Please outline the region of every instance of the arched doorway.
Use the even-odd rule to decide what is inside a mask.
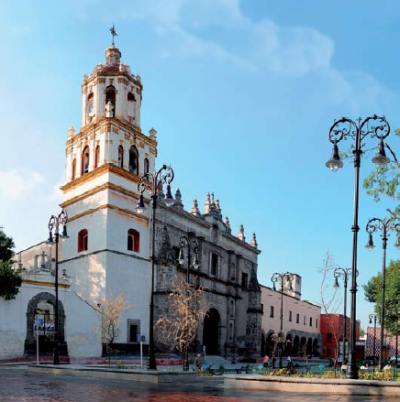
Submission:
[[[308,338],[307,345],[307,347],[306,352],[307,356],[312,356],[312,338]]]
[[[287,356],[288,356],[292,355],[293,345],[293,341],[292,336],[291,334],[287,334],[286,337],[286,347],[285,352]]]
[[[293,343],[292,352],[294,356],[298,356],[299,354],[299,345],[300,343],[299,336],[296,335],[294,338]]]
[[[206,349],[206,354],[210,355],[214,355],[219,354],[220,350],[219,345],[219,338],[220,316],[216,309],[212,308],[207,313],[204,320],[203,337],[203,345]]]
[[[306,354],[306,347],[307,341],[305,337],[301,337],[300,344],[300,355],[305,356]]]
[[[312,348],[312,352],[313,356],[319,356],[320,352],[319,354],[319,347],[318,340],[316,339],[314,339]]]
[[[55,297],[53,294],[46,292],[41,292],[32,298],[28,303],[26,317],[27,327],[24,351],[26,355],[36,354],[36,338],[34,332],[34,328],[35,318],[40,317],[42,322],[39,332],[39,343],[41,354],[46,353],[50,354],[53,352],[54,330]],[[68,356],[68,349],[65,340],[65,314],[62,302],[59,300],[58,308],[59,320],[59,350],[61,355]]]
[[[264,356],[266,353],[266,338],[264,332],[262,332],[261,335],[261,356]]]
[[[272,356],[275,350],[276,336],[274,332],[272,331],[267,334],[265,344],[265,354],[269,356]]]

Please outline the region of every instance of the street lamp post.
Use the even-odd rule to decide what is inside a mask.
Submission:
[[[294,274],[289,272],[281,273],[276,272],[272,275],[271,279],[273,286],[274,291],[276,291],[276,282],[280,281],[281,304],[280,307],[280,332],[278,336],[278,348],[279,368],[283,368],[282,359],[282,349],[283,349],[282,345],[284,341],[282,338],[283,336],[283,309],[284,305],[283,300],[284,280],[289,283],[289,290],[292,290],[292,281],[294,277]]]
[[[373,321],[374,327],[373,344],[373,351],[374,363],[375,365],[376,349],[376,326],[377,318],[376,314],[370,314],[369,317],[369,322],[371,325]]]
[[[343,314],[344,318],[343,333],[342,340],[343,338],[343,363],[346,358],[346,353],[347,331],[347,294],[348,280],[348,276],[351,275],[351,268],[347,268],[337,267],[334,271],[334,275],[335,281],[334,285],[337,289],[339,286],[339,277],[343,277],[344,287],[344,309]]]
[[[58,294],[59,282],[58,270],[59,258],[59,238],[68,238],[67,231],[67,227],[68,217],[66,212],[63,210],[57,215],[52,215],[50,218],[48,223],[49,235],[48,243],[51,244],[55,243],[55,311],[54,334],[53,358],[53,362],[56,366],[60,363],[59,354],[59,298]],[[62,225],[62,231],[60,235],[60,229]]]
[[[139,200],[136,207],[136,212],[142,214],[146,207],[144,200],[144,193],[147,189],[151,193],[152,207],[152,229],[151,252],[151,284],[150,301],[149,324],[149,369],[157,370],[156,364],[154,338],[154,286],[155,264],[155,235],[156,223],[155,219],[157,206],[157,200],[161,193],[165,184],[167,189],[164,200],[166,206],[169,207],[173,205],[174,201],[171,191],[171,187],[170,185],[174,178],[174,170],[169,166],[163,165],[159,170],[153,173],[145,173],[140,179],[138,185],[138,189],[140,193]]]
[[[384,364],[383,349],[384,345],[383,338],[384,338],[385,316],[385,298],[386,282],[385,284],[386,270],[387,242],[390,231],[396,231],[397,235],[397,240],[395,244],[396,247],[400,247],[400,222],[395,216],[387,219],[371,218],[366,225],[366,230],[369,236],[366,247],[370,249],[374,248],[373,233],[377,231],[381,232],[383,254],[382,265],[381,297],[380,332],[380,343],[379,366],[382,371]]]
[[[182,265],[185,263],[184,249],[187,248],[187,260],[186,275],[187,297],[187,315],[190,307],[189,304],[189,295],[190,273],[190,267],[197,269],[199,268],[198,251],[199,244],[197,240],[194,236],[194,232],[188,232],[187,236],[182,236],[180,240],[180,247],[178,259],[179,264]],[[188,345],[186,345],[184,352],[184,360],[183,371],[189,371],[189,366]],[[193,253],[193,259],[192,256],[192,251]]]
[[[382,261],[382,275],[381,290],[382,294],[381,305],[381,314],[380,318],[381,326],[381,336],[379,341],[380,345],[379,362],[379,367],[382,371],[385,361],[383,354],[383,340],[385,333],[385,304],[386,282],[386,252],[389,233],[392,230],[396,231],[397,235],[397,239],[395,245],[396,247],[400,247],[400,221],[395,217],[386,219],[376,218],[371,218],[368,222],[366,228],[368,235],[368,242],[366,247],[370,249],[375,248],[373,236],[373,232],[381,231],[383,256]]]
[[[360,171],[361,156],[363,152],[364,140],[367,136],[379,139],[379,145],[377,153],[371,161],[379,165],[385,165],[391,161],[386,157],[384,140],[390,133],[390,127],[385,117],[374,115],[361,120],[355,121],[348,118],[344,117],[334,122],[329,131],[329,139],[333,146],[333,150],[332,157],[326,162],[326,166],[333,171],[335,171],[343,167],[343,163],[340,157],[338,143],[343,140],[350,139],[354,141],[354,147],[353,151],[354,159],[355,176],[354,185],[354,212],[352,230],[353,234],[352,257],[352,282],[350,291],[351,293],[351,313],[350,350],[347,377],[353,379],[358,379],[358,372],[356,362],[356,315],[357,271],[357,255],[359,226],[358,224]]]

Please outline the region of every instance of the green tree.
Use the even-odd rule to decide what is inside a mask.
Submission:
[[[380,201],[382,196],[385,196],[393,200],[398,204],[395,212],[400,215],[400,162],[399,164],[400,154],[398,158],[391,148],[387,144],[388,155],[393,162],[387,165],[377,167],[365,178],[363,183],[364,187],[367,191],[367,194],[371,196],[376,202]],[[395,133],[400,137],[400,129],[397,129]]]
[[[12,258],[14,254],[13,250],[14,246],[13,239],[5,234],[3,230],[0,230],[0,296],[7,300],[14,299],[18,293],[22,282],[20,275],[14,270],[12,265],[13,263]]]
[[[390,332],[394,333],[400,330],[400,320],[399,322],[400,314],[400,261],[391,261],[387,268],[385,277],[386,281],[385,302],[385,326]],[[381,287],[382,281],[382,275],[379,273],[370,279],[367,284],[363,285],[366,300],[375,304],[375,311],[379,319],[381,315],[381,309],[382,291]]]

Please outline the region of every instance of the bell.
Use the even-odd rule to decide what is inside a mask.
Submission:
[[[49,234],[48,243],[51,244],[54,242],[52,233],[50,230]]]
[[[326,163],[326,167],[327,167],[332,171],[334,172],[338,170],[343,167],[343,163],[340,158],[339,151],[336,141],[333,145],[333,149],[332,156]]]
[[[68,238],[67,229],[66,224],[63,225],[62,237],[64,238]]]
[[[383,166],[389,163],[390,161],[388,157],[386,155],[385,149],[385,145],[383,139],[381,139],[379,145],[377,154],[373,157],[372,162],[380,166]]]

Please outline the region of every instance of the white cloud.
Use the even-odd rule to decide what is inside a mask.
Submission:
[[[84,0],[77,4],[80,16],[86,19],[99,18],[103,19],[111,14],[115,19],[128,20],[147,21],[157,34],[163,37],[163,49],[161,57],[171,57],[190,55],[197,57],[205,56],[232,63],[245,70],[268,70],[272,72],[293,75],[301,75],[320,68],[325,68],[330,65],[334,47],[331,39],[314,29],[307,27],[280,27],[270,20],[253,21],[242,13],[239,0],[155,0],[148,2],[137,0],[106,4],[97,0]],[[205,37],[204,32],[208,28],[216,28],[216,35]]]
[[[65,185],[65,178],[63,177],[55,184],[54,184],[53,188],[48,198],[51,201],[58,202],[56,203],[61,203],[63,196],[63,194],[60,188],[64,183]]]
[[[40,184],[44,182],[43,176],[37,172],[23,173],[19,171],[13,170],[6,171],[0,171],[0,196],[10,200],[17,200],[21,198],[31,194]]]

